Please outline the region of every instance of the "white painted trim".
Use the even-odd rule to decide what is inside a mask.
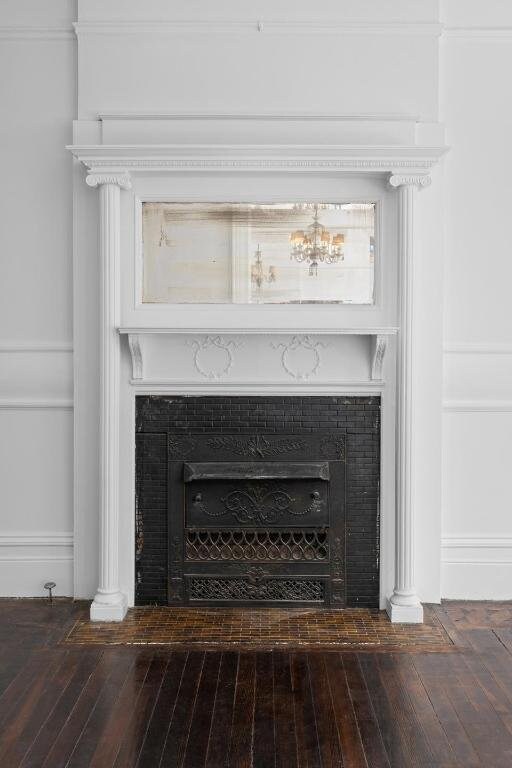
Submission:
[[[40,532],[36,531],[24,532],[18,531],[16,532],[0,533],[0,548],[19,547],[73,547],[73,542],[74,538],[72,532]]]
[[[186,327],[150,327],[139,326],[135,327],[118,327],[119,334],[204,334],[208,335],[221,334],[267,335],[271,334],[288,335],[297,335],[297,329],[277,327],[272,328],[260,327],[221,327],[196,328]],[[325,328],[301,327],[301,334],[322,335],[395,335],[399,332],[397,327],[365,328],[335,328],[331,326]]]
[[[458,38],[492,38],[508,38],[512,37],[512,26],[495,27],[477,26],[444,26],[443,35],[447,37]]]
[[[135,112],[104,112],[98,113],[98,119],[102,121],[162,121],[249,121],[296,121],[303,122],[312,121],[326,122],[419,122],[421,116],[396,113],[376,113],[360,114],[289,112],[264,112],[252,113],[230,112]]]
[[[445,146],[356,145],[270,144],[189,144],[143,145],[113,144],[109,145],[72,145],[66,146],[72,155],[89,169],[92,175],[120,175],[124,178],[128,171],[150,171],[163,173],[175,170],[198,172],[246,172],[251,171],[292,173],[358,171],[362,173],[427,173],[448,150]]]
[[[31,341],[27,342],[7,341],[0,341],[0,353],[73,353],[73,344],[66,342],[45,342]]]
[[[6,41],[26,41],[30,42],[57,41],[75,41],[75,35],[72,26],[68,24],[48,26],[24,25],[4,25],[0,26],[0,39]]]
[[[443,412],[464,412],[469,413],[486,412],[505,413],[512,412],[512,400],[497,400],[485,399],[477,400],[462,399],[458,400],[447,400],[443,402]]]
[[[512,354],[512,344],[504,343],[482,343],[461,342],[457,343],[446,343],[443,347],[443,352],[446,354],[473,354],[496,355],[502,355]]]
[[[314,18],[300,21],[294,18],[278,20],[262,19],[247,20],[225,19],[166,19],[145,20],[108,20],[75,22],[73,26],[78,37],[94,35],[137,35],[146,34],[169,35],[180,35],[185,32],[197,34],[260,34],[271,33],[285,35],[327,35],[331,36],[348,35],[381,35],[420,36],[438,37],[442,34],[443,26],[437,23],[423,22],[383,22],[334,19],[328,20]]]
[[[287,395],[302,394],[314,396],[325,395],[350,396],[372,396],[384,390],[385,386],[383,381],[345,382],[335,381],[321,384],[285,382],[262,382],[255,385],[248,382],[210,383],[205,384],[197,381],[173,381],[156,379],[133,379],[129,382],[136,390],[136,395],[185,395],[189,394],[208,395],[218,394],[233,395],[263,395],[268,396],[277,395],[282,396]]]
[[[10,399],[4,398],[0,400],[0,410],[44,410],[48,409],[61,410],[72,410],[74,406],[72,399]]]

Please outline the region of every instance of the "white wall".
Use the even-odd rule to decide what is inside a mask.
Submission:
[[[44,595],[43,583],[51,579],[57,583],[57,594],[73,594],[73,507],[72,314],[72,193],[70,161],[63,146],[71,139],[71,123],[75,110],[75,43],[72,33],[73,4],[67,0],[40,3],[35,0],[4,1],[0,10],[0,84],[2,160],[0,251],[2,277],[0,291],[0,595]]]
[[[510,241],[510,203],[512,104],[505,94],[507,77],[512,69],[512,8],[510,3],[445,0],[442,8],[446,25],[442,54],[442,117],[445,121],[450,152],[446,164],[445,221],[445,308],[444,345],[443,536],[442,592],[445,597],[512,599],[512,522],[509,479],[512,460],[512,322],[510,307],[512,264]]]
[[[74,387],[83,408],[76,415],[75,465],[81,468],[75,489],[76,531],[83,543],[76,569],[75,594],[88,597],[96,586],[97,516],[97,309],[96,192],[85,188],[82,169],[75,169],[75,282],[83,287],[72,302],[72,171],[64,145],[71,142],[71,119],[94,120],[101,111],[275,112],[408,113],[427,121],[445,120],[451,152],[429,190],[421,192],[424,210],[420,269],[426,290],[417,302],[423,372],[418,375],[417,425],[420,438],[416,502],[418,514],[418,584],[423,600],[439,597],[437,566],[441,499],[439,463],[443,458],[443,595],[473,597],[512,596],[512,528],[506,480],[512,457],[512,325],[507,301],[512,275],[508,230],[511,110],[505,82],[512,65],[512,11],[509,3],[442,0],[442,16],[448,28],[440,39],[438,0],[324,0],[313,7],[310,3],[231,0],[170,3],[166,0],[80,0],[77,10],[71,0],[3,0],[0,12],[0,64],[9,77],[2,77],[3,182],[0,193],[4,223],[0,231],[2,278],[0,290],[0,594],[40,594],[43,580],[54,577],[61,593],[72,594],[73,460],[73,394],[72,333],[76,350]],[[444,246],[444,332],[438,286]],[[79,19],[78,60],[70,21]],[[441,335],[444,339],[444,387],[441,382]],[[445,402],[441,444],[441,395]]]

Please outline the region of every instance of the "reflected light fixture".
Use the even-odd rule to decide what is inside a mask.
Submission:
[[[296,230],[290,234],[291,249],[290,260],[294,259],[300,263],[305,262],[309,263],[309,275],[315,277],[318,273],[318,262],[329,264],[344,260],[344,234],[338,233],[332,234],[320,223],[318,212],[319,205],[315,204],[312,224],[305,230]]]
[[[255,259],[251,266],[251,282],[261,289],[263,283],[271,283],[275,282],[277,277],[276,268],[273,266],[269,266],[267,272],[265,273],[260,246],[259,243],[257,249],[255,252]]]

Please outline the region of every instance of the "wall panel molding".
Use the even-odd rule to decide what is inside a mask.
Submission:
[[[73,353],[73,344],[66,342],[46,342],[30,341],[24,342],[12,341],[0,341],[0,353]]]
[[[337,19],[330,20],[313,18],[306,20],[287,19],[279,20],[255,19],[249,20],[223,19],[190,19],[112,20],[84,21],[73,24],[77,37],[96,35],[135,35],[146,34],[169,35],[180,35],[184,33],[203,34],[268,34],[293,35],[381,35],[420,36],[439,37],[443,30],[442,24],[426,22],[402,22],[348,21]]]
[[[457,413],[480,413],[484,412],[491,413],[507,413],[512,412],[512,400],[505,400],[483,399],[479,400],[461,399],[456,400],[447,400],[443,401],[443,411]]]
[[[59,410],[72,410],[74,406],[72,399],[12,399],[2,398],[0,401],[0,410],[44,410],[48,409]]]
[[[493,343],[489,342],[485,343],[457,342],[452,343],[445,343],[443,347],[443,352],[446,354],[462,354],[493,355],[512,355],[512,344],[504,343]]]
[[[18,25],[4,25],[0,26],[0,39],[6,41],[19,41],[34,42],[49,41],[53,42],[58,41],[75,41],[74,31],[71,25],[63,24],[64,25],[46,26]]]

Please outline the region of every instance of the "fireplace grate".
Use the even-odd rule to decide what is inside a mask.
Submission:
[[[249,575],[246,579],[240,578],[189,577],[188,582],[188,592],[190,600],[214,602],[215,601],[241,601],[320,602],[325,601],[325,582],[315,579],[271,578],[258,577],[254,578]]]
[[[221,561],[225,560],[246,561],[273,561],[277,562],[322,561],[329,560],[328,530],[292,530],[288,529],[256,530],[227,529],[221,530],[205,530],[187,529],[186,534],[186,559],[190,561]]]

